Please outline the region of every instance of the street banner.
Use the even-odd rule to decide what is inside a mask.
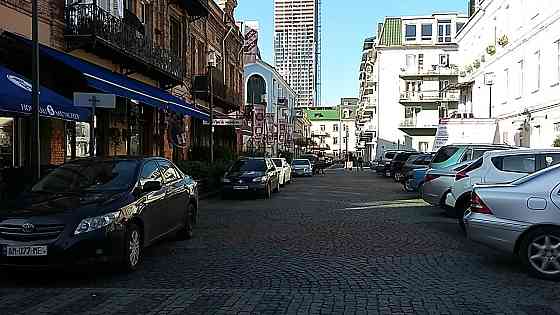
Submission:
[[[263,139],[265,132],[265,113],[266,109],[265,105],[259,104],[254,104],[254,118],[255,124],[253,127],[253,132],[255,137],[255,141],[260,141]]]
[[[213,121],[213,125],[218,126],[234,126],[238,127],[242,125],[242,120],[240,119],[228,118],[224,118],[226,119],[214,119]]]

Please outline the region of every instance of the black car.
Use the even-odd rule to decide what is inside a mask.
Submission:
[[[270,198],[273,192],[278,192],[280,188],[279,176],[274,163],[268,158],[244,158],[236,161],[227,171],[222,180],[222,193],[223,197],[228,197],[235,193],[253,193],[263,195],[266,199]]]
[[[165,237],[178,233],[186,238],[191,238],[198,211],[198,200],[197,183],[183,173],[171,162],[162,158],[119,157],[115,158],[95,158],[79,160],[67,163],[55,169],[13,202],[3,206],[0,212],[0,265],[37,266],[64,265],[86,262],[111,262],[129,271],[136,269],[141,261],[144,248]]]
[[[401,173],[402,169],[409,158],[413,157],[417,157],[421,154],[417,152],[400,152],[395,155],[395,156],[391,162],[390,169],[390,173],[393,178],[398,182],[401,178],[403,173]]]
[[[399,175],[395,174],[395,180],[404,183],[405,180],[410,171],[415,169],[428,167],[434,155],[433,153],[423,153],[421,154],[413,155],[409,157],[402,168],[398,174]]]
[[[403,152],[405,151],[391,150],[387,150],[389,151],[384,152],[383,156],[378,160],[377,164],[376,169],[375,168],[377,174],[389,177],[391,176],[391,165],[392,161],[398,153]]]

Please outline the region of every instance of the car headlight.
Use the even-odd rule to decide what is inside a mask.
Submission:
[[[232,181],[229,179],[224,177],[223,179],[222,177],[222,183],[229,183]]]
[[[83,219],[77,227],[74,233],[76,235],[93,231],[107,226],[112,223],[116,221],[120,214],[120,210],[116,212],[108,213],[100,216],[92,217]]]
[[[267,181],[267,177],[265,176],[261,176],[263,177],[257,177],[253,179],[253,182],[265,182]]]

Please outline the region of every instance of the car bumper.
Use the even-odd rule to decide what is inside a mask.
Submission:
[[[294,170],[293,172],[292,170],[292,175],[295,176],[310,176],[312,175],[312,171],[311,170],[307,171],[303,170]]]
[[[517,241],[523,232],[527,230],[530,226],[530,224],[522,222],[498,218],[492,215],[475,213],[468,211],[463,219],[465,223],[468,238],[472,240],[506,252],[513,253]]]
[[[422,193],[422,199],[426,202],[434,206],[440,206],[443,198],[444,193],[433,189],[432,188],[430,184],[424,184],[423,190]]]
[[[38,240],[30,242],[0,239],[0,266],[28,267],[32,268],[37,267],[51,267],[95,263],[107,263],[120,261],[124,252],[125,238],[125,234],[124,229],[110,228],[104,228],[99,230],[74,236],[62,235],[55,241],[45,242]],[[47,245],[47,256],[23,257],[7,257],[7,246],[42,246]]]
[[[222,189],[222,192],[226,194],[249,193],[264,193],[266,189],[266,183],[242,183],[244,184],[228,185],[224,185]]]

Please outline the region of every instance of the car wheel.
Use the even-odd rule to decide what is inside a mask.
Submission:
[[[393,178],[395,182],[399,182],[400,178],[399,180],[399,176],[396,172],[393,176]]]
[[[274,190],[275,193],[278,193],[280,190],[280,181],[278,181],[275,189]]]
[[[130,224],[127,229],[125,236],[125,246],[123,255],[122,268],[126,271],[133,271],[137,269],[142,259],[143,249],[143,244],[142,240],[141,231],[139,227],[135,224]]]
[[[466,230],[463,218],[468,210],[470,205],[470,203],[467,199],[458,205],[456,210],[458,223],[463,233],[466,233]]]
[[[185,214],[185,223],[183,228],[179,231],[178,235],[180,239],[191,239],[194,235],[194,229],[196,214],[196,210],[195,206],[191,203],[189,203]]]
[[[272,195],[271,188],[271,187],[270,183],[266,185],[265,189],[265,193],[264,198],[266,199],[270,199]]]
[[[555,227],[542,227],[529,232],[520,245],[519,255],[524,265],[527,266],[529,273],[534,276],[544,279],[551,280],[556,280],[560,279],[560,229]]]

